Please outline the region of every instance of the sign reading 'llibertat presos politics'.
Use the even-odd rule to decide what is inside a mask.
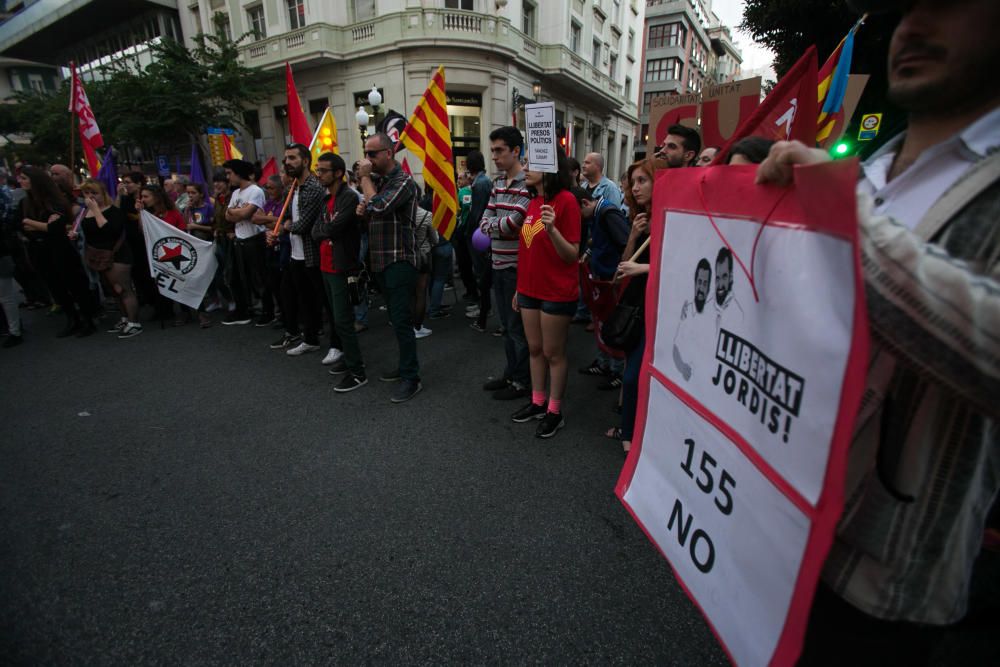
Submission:
[[[213,243],[199,239],[176,228],[144,210],[140,213],[151,275],[161,295],[193,308],[199,307],[215,274],[217,266]]]
[[[527,145],[528,167],[531,171],[553,173],[558,171],[557,155],[560,150],[557,137],[554,102],[545,102],[525,105],[525,112],[527,135]]]
[[[640,372],[639,406],[632,448],[616,492],[665,557],[732,659],[740,665],[793,664],[799,654],[811,601],[843,502],[843,483],[849,439],[864,383],[867,331],[857,241],[854,188],[858,166],[853,161],[796,169],[795,183],[790,189],[754,185],[755,167],[663,170],[655,185],[646,309],[646,349]]]

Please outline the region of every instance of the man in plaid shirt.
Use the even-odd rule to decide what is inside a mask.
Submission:
[[[419,194],[419,188],[394,159],[394,147],[390,138],[381,132],[368,138],[365,144],[365,158],[358,163],[357,175],[365,199],[358,206],[358,214],[364,216],[368,224],[370,267],[385,297],[390,320],[395,332],[399,348],[399,367],[383,373],[379,379],[386,382],[401,382],[391,400],[395,403],[405,402],[421,390],[415,335],[412,323],[411,300],[415,291],[417,277],[414,233]]]

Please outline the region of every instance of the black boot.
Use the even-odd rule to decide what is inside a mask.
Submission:
[[[76,317],[68,317],[66,325],[57,335],[58,338],[64,338],[73,335],[80,330],[81,324],[80,320]]]

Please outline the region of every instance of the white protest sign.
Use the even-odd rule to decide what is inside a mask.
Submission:
[[[867,326],[859,261],[854,192],[857,163],[841,162],[795,170],[795,185],[787,189],[754,185],[755,166],[665,170],[656,180],[651,220],[650,269],[646,292],[646,348],[640,372],[639,398],[632,449],[615,491],[667,559],[734,663],[792,665],[799,655],[812,598],[842,505],[848,445],[863,388],[867,357]]]
[[[525,105],[525,114],[527,133],[527,144],[528,170],[553,174],[558,171],[558,159],[557,155],[559,150],[555,117],[555,107],[554,101]]]
[[[143,209],[140,215],[151,275],[161,295],[193,308],[199,307],[218,267],[212,243],[199,239],[176,228]]]

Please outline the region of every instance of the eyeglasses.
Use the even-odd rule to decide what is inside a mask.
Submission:
[[[365,151],[366,157],[370,158],[374,158],[378,156],[378,154],[384,151],[387,151],[388,149],[384,148],[382,149]]]

